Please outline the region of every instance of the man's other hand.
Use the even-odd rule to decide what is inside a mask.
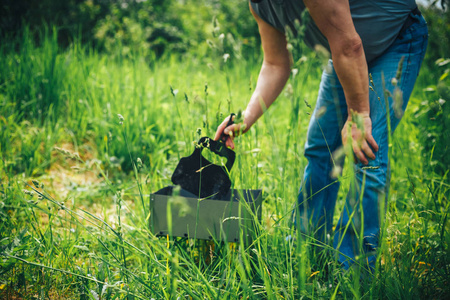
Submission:
[[[369,164],[368,163],[368,159],[375,159],[375,155],[374,152],[378,151],[378,146],[372,135],[372,124],[370,116],[367,114],[360,114],[355,116],[354,114],[353,119],[359,119],[357,120],[353,120],[352,121],[352,116],[349,116],[341,132],[342,136],[342,141],[345,149],[349,142],[353,143],[352,144],[352,149],[354,154],[359,161],[365,165]]]

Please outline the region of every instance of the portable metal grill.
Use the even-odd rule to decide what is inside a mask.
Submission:
[[[244,190],[230,189],[231,185],[229,174],[235,160],[235,153],[223,144],[224,134],[218,142],[203,136],[198,142],[193,153],[189,156],[181,159],[172,176],[172,181],[175,185],[181,187],[168,186],[152,194],[150,198],[151,209],[150,226],[153,233],[160,236],[169,235],[179,237],[232,242],[251,242],[255,234],[255,221],[260,221],[261,217],[262,190]],[[217,155],[227,159],[225,166],[216,165],[207,160],[201,153],[205,148]],[[228,126],[232,124],[234,113],[229,118]]]
[[[261,190],[230,190],[226,196],[221,199],[205,199],[201,200],[190,192],[180,189],[178,193],[174,193],[174,186],[168,186],[151,195],[151,210],[150,227],[153,233],[158,236],[164,236],[168,235],[176,237],[182,237],[207,240],[250,243],[257,234],[255,223],[261,221],[261,214],[262,194]]]

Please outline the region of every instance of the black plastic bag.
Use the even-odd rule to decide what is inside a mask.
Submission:
[[[231,186],[231,181],[228,174],[233,166],[235,158],[235,152],[228,148],[220,141],[215,141],[207,137],[202,137],[199,141],[194,151],[190,156],[181,158],[172,176],[172,182],[185,190],[190,192],[200,198],[204,198],[223,199],[228,193]],[[226,167],[214,164],[205,158],[202,154],[203,148],[207,148],[214,153],[227,159]]]

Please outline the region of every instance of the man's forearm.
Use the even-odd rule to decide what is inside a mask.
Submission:
[[[245,131],[249,129],[261,116],[264,112],[276,99],[283,89],[290,75],[290,65],[275,65],[264,62],[261,69],[255,90],[246,108],[244,119],[244,123],[246,127]]]
[[[362,45],[359,41],[345,49],[334,49],[332,57],[333,63],[336,73],[343,88],[348,107],[349,117],[351,117],[350,110],[363,114],[370,114],[369,98],[368,69]]]
[[[368,72],[367,65],[361,40],[355,29],[351,15],[348,0],[304,0],[305,4],[314,20],[319,28],[326,37],[330,46],[334,67],[345,94],[349,110],[353,110],[360,113],[368,114],[370,110],[368,94]]]

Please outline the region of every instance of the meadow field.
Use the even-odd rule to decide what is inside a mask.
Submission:
[[[435,78],[426,64],[423,68],[400,126],[391,138],[390,151],[392,177],[375,274],[368,280],[362,262],[346,273],[338,266],[334,248],[294,231],[290,224],[291,210],[296,201],[306,160],[303,156],[307,125],[315,103],[320,78],[326,57],[309,51],[298,55],[288,84],[277,101],[248,133],[236,139],[236,162],[230,174],[233,188],[263,190],[262,220],[257,226],[258,237],[249,245],[157,236],[149,230],[150,194],[172,183],[170,177],[181,157],[191,154],[200,136],[213,136],[217,127],[225,116],[244,109],[255,85],[262,59],[260,50],[240,55],[238,50],[229,52],[220,45],[230,36],[217,34],[210,42],[213,47],[203,52],[168,55],[157,58],[137,52],[112,56],[100,53],[76,41],[66,48],[58,46],[58,30],[46,30],[37,44],[28,33],[0,45],[0,298],[5,299],[448,299],[450,295],[450,257],[449,184],[448,175],[435,172],[437,144],[424,145],[424,120],[430,117],[430,107],[434,107],[438,114],[447,103],[437,95]],[[338,179],[341,183],[335,220],[339,217],[353,173],[347,165]],[[286,240],[288,234],[297,238]]]

